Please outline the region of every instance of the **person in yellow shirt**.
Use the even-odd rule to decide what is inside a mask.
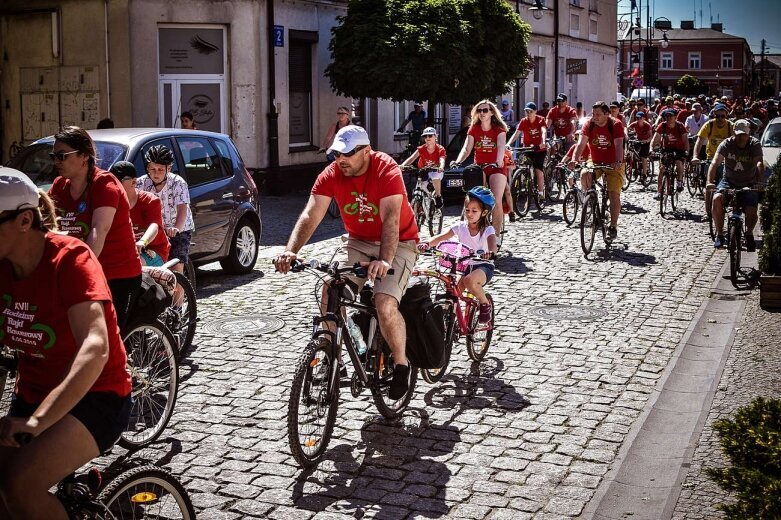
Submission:
[[[699,154],[703,145],[706,144],[706,153],[707,161],[701,166],[705,172],[713,159],[720,144],[729,137],[734,135],[733,123],[727,119],[728,113],[728,109],[724,104],[718,103],[714,107],[711,113],[711,118],[703,124],[698,133],[691,161],[691,165],[697,165],[701,162],[699,158]],[[712,198],[712,190],[706,189],[705,197],[706,213],[706,218],[711,219],[709,218]],[[718,183],[722,178],[725,165],[721,164],[717,166],[715,183]]]

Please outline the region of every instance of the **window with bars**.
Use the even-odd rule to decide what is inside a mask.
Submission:
[[[314,48],[317,42],[317,32],[290,30],[289,39],[289,59],[288,63],[289,71],[289,146],[302,146],[311,145],[313,141],[312,130],[313,126],[312,117],[312,77],[313,73],[312,64],[312,59]]]

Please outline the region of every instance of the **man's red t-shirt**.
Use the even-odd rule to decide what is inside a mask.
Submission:
[[[574,161],[575,159],[573,156],[575,151],[577,148],[577,142],[569,148],[561,162]],[[580,159],[583,161],[587,161],[590,157],[590,147],[586,146],[581,153]]]
[[[551,108],[547,115],[547,120],[552,124],[548,125],[553,128],[554,132],[557,137],[565,137],[569,135],[573,132],[571,122],[573,119],[577,119],[577,114],[574,108],[567,105],[564,109],[564,111],[560,111],[558,107]]]
[[[629,129],[635,131],[637,139],[641,141],[648,141],[652,139],[653,135],[653,129],[652,125],[643,119],[644,120],[637,120],[629,125]]]
[[[146,247],[152,250],[156,253],[166,262],[169,258],[170,244],[164,230],[162,219],[162,206],[159,198],[151,193],[137,190],[138,198],[134,207],[130,209],[130,215],[135,239],[139,240],[150,226],[154,222],[158,227],[158,232],[155,237]]]
[[[70,181],[61,176],[57,177],[49,191],[58,212],[60,230],[83,241],[90,234],[94,209],[102,207],[111,207],[117,209],[106,237],[103,248],[98,259],[108,280],[137,277],[141,274],[141,263],[135,244],[127,196],[118,179],[112,174],[95,167],[92,179],[83,195],[78,199],[73,199],[70,194]]]
[[[526,116],[518,123],[518,129],[523,132],[523,146],[537,146],[541,149],[546,149],[545,135],[542,129],[546,127],[546,123],[544,118],[536,114],[531,122]]]
[[[427,145],[418,146],[417,150],[419,155],[418,168],[438,168],[440,164],[440,159],[446,157],[446,149],[441,145],[436,143],[434,152],[429,153],[427,149]]]
[[[474,138],[474,164],[488,164],[497,162],[497,156],[498,136],[502,133],[506,133],[503,127],[494,125],[487,131],[483,130],[480,123],[469,126],[468,134]]]
[[[380,200],[385,197],[395,195],[403,195],[399,223],[399,241],[419,241],[418,231],[408,199],[402,175],[398,165],[392,158],[383,152],[371,151],[369,157],[370,163],[367,171],[359,177],[345,177],[338,166],[338,161],[331,163],[317,178],[310,193],[335,198],[341,214],[344,226],[351,238],[376,242],[381,241],[382,229],[382,220],[379,212]]]
[[[98,301],[103,303],[108,335],[109,358],[89,392],[110,392],[124,398],[131,390],[130,376],[126,369],[126,353],[120,335],[115,311],[106,279],[94,254],[86,244],[72,237],[47,232],[43,255],[40,262],[30,274],[21,280],[16,279],[10,260],[0,260],[0,305],[0,340],[5,346],[18,351],[18,377],[16,391],[26,402],[39,403],[65,378],[80,347],[75,341],[68,318],[68,309],[74,305],[88,301]]]
[[[597,164],[611,164],[616,162],[617,158],[615,147],[614,139],[624,138],[624,128],[622,123],[613,117],[612,122],[613,130],[611,135],[610,129],[608,123],[601,127],[594,123],[592,118],[588,118],[585,123],[582,130],[584,136],[586,136],[588,145],[593,162]]]
[[[676,121],[674,129],[669,127],[665,121],[656,126],[656,132],[661,135],[662,143],[662,148],[679,150],[684,151],[688,140],[688,133],[685,128],[681,123]]]
[[[680,109],[678,113],[677,112],[676,120],[684,124],[689,115],[691,115],[691,111],[685,108],[681,108],[683,109]]]

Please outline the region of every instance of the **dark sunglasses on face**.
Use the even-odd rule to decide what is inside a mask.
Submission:
[[[425,139],[430,139],[430,138],[432,139],[436,136],[432,135],[427,135],[423,136],[424,138]]]
[[[489,108],[479,108],[475,110],[477,111],[475,112],[480,113],[490,113],[491,111],[491,109]]]
[[[73,151],[67,152],[51,152],[47,155],[53,160],[63,162],[66,158],[66,156],[77,153],[79,152],[76,150]]]
[[[337,112],[337,115],[350,115],[346,112]]]
[[[352,150],[353,151],[343,153],[341,152],[334,151],[332,152],[336,158],[339,158],[343,156],[346,157],[351,157],[364,148],[364,146],[357,146],[357,147]]]
[[[726,119],[726,114],[716,114],[715,118],[716,117],[718,119]]]

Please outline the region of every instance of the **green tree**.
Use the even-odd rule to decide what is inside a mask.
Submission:
[[[531,29],[504,0],[349,0],[347,13],[332,30],[333,37],[329,46],[332,62],[325,70],[334,91],[342,95],[358,98],[369,97],[396,100],[423,99],[454,104],[469,104],[483,98],[495,96],[508,91],[511,82],[527,74],[529,61],[527,46]]]
[[[706,92],[708,87],[698,78],[689,74],[685,74],[676,81],[675,86],[675,92],[684,95],[694,95]]]

